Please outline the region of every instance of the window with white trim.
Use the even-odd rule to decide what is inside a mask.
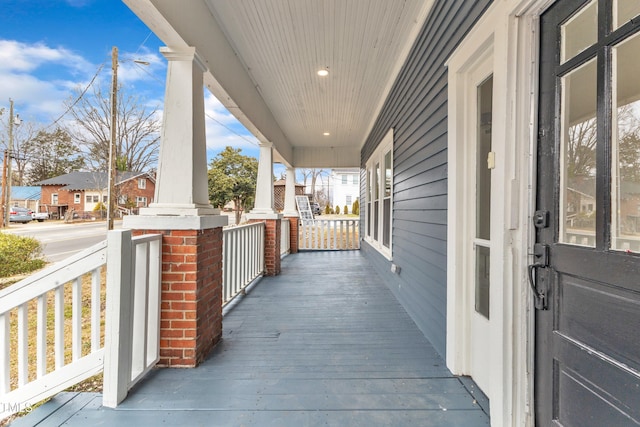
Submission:
[[[81,194],[79,193],[75,193],[74,196],[74,204],[80,204],[81,202]]]
[[[136,203],[137,207],[146,207],[147,205],[147,199],[146,197],[138,196],[136,198]]]
[[[57,205],[58,203],[58,195],[57,193],[53,193],[52,195],[51,193],[51,204],[53,205]]]
[[[366,185],[365,240],[368,242],[388,259],[392,259],[392,222],[393,211],[392,207],[393,199],[393,129],[390,129],[376,150],[366,163]]]
[[[138,181],[138,189],[146,189],[146,179],[144,178],[139,178]]]

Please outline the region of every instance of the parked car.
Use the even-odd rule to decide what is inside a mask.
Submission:
[[[33,220],[37,220],[38,222],[42,222],[45,220],[49,219],[49,213],[47,212],[33,212],[32,214],[32,218]]]
[[[10,222],[14,222],[27,223],[32,221],[32,212],[30,209],[14,206],[10,208]]]
[[[311,205],[311,208],[314,215],[321,215],[321,209],[318,203],[313,202]]]

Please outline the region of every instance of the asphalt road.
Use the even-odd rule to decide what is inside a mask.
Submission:
[[[37,222],[33,222],[26,224],[16,224],[12,223],[8,229],[2,230],[5,232],[23,236],[29,236],[37,239],[43,244],[43,253],[48,262],[58,262],[72,255],[101,241],[106,239],[106,222],[102,221],[79,223],[65,223],[61,221],[45,221],[41,223]],[[119,228],[121,221],[116,221],[114,227]]]

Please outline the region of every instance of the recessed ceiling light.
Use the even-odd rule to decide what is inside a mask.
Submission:
[[[328,132],[324,132],[323,134],[324,136],[328,136],[331,134]]]
[[[322,77],[327,76],[329,73],[327,69],[322,69],[317,71],[317,74]]]

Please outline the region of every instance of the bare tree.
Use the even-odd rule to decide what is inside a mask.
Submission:
[[[309,178],[311,182],[310,193],[315,197],[316,195],[316,188],[318,177],[322,183],[324,177],[328,176],[328,172],[324,169],[319,169],[313,168],[311,169],[301,169],[301,171],[303,178],[305,189],[307,188],[307,182]]]
[[[126,95],[121,85],[118,89],[116,136],[116,158],[119,169],[133,171],[147,171],[155,167],[157,161],[161,126],[157,109],[144,106],[136,95]],[[111,109],[109,91],[104,91],[97,83],[93,88],[93,92],[80,97],[79,90],[74,99],[81,97],[75,106],[69,104],[73,101],[68,101],[74,121],[73,125],[67,129],[73,139],[86,153],[88,166],[95,170],[106,170],[109,156]]]
[[[29,142],[37,135],[40,130],[40,126],[35,123],[22,120],[19,126],[14,125],[13,130],[13,148],[10,157],[13,161],[12,184],[20,186],[25,184],[25,175],[31,158],[33,154]],[[7,150],[9,145],[8,136],[8,115],[3,115],[0,124],[1,129],[0,134],[0,143],[2,151]]]

